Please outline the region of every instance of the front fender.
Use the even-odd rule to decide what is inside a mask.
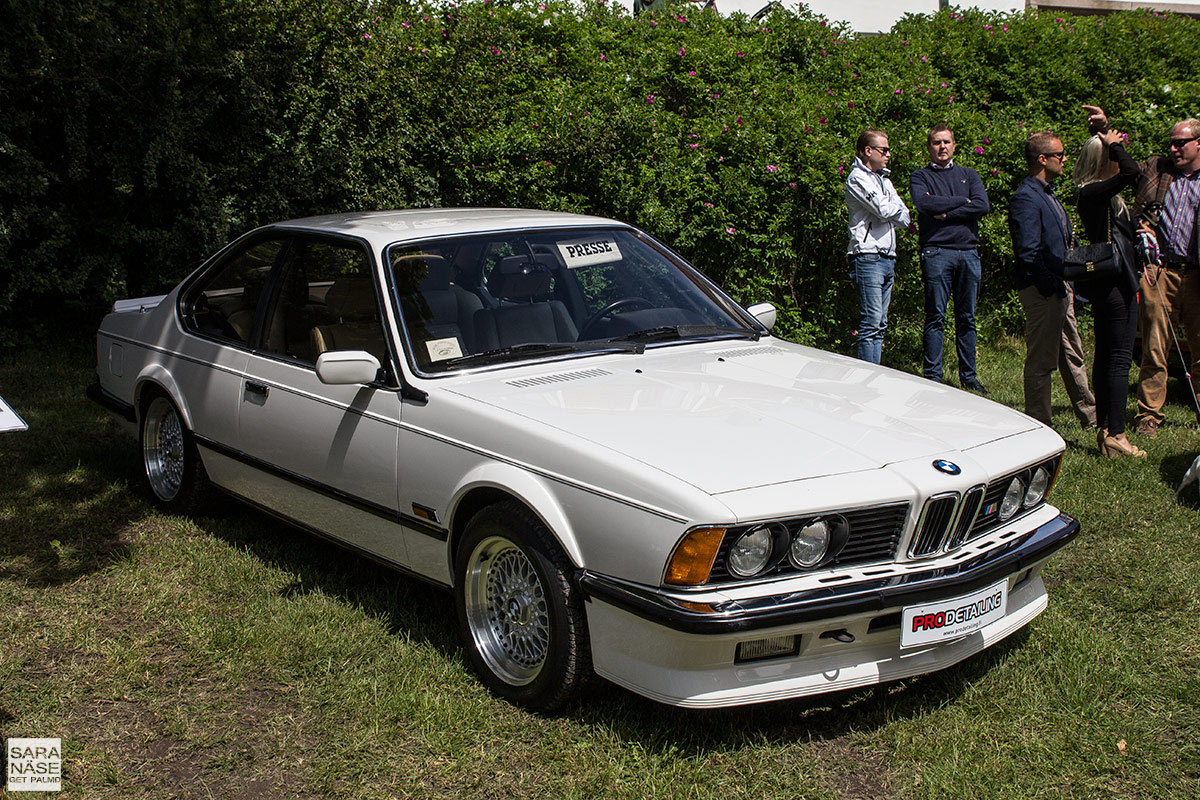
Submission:
[[[563,510],[560,502],[545,480],[513,465],[500,462],[491,462],[477,466],[464,475],[453,493],[449,506],[451,510],[447,523],[452,533],[460,528],[460,522],[465,525],[466,521],[456,518],[464,508],[463,500],[472,492],[479,489],[488,489],[500,491],[523,503],[535,513],[547,527],[572,562],[578,566],[584,566],[582,555],[574,530]],[[456,542],[452,539],[448,554],[452,569]]]

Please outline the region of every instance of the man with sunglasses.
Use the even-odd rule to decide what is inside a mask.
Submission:
[[[849,241],[847,253],[851,275],[859,294],[860,310],[856,341],[857,358],[877,364],[881,361],[882,341],[887,322],[887,313],[894,281],[897,229],[906,228],[910,222],[909,212],[889,179],[890,148],[886,134],[879,130],[868,129],[859,136],[856,147],[857,156],[845,184],[845,199],[849,214]]]
[[[1051,425],[1051,377],[1057,367],[1061,375],[1076,416],[1085,430],[1096,427],[1095,399],[1088,386],[1082,344],[1077,330],[1071,286],[1057,277],[1072,239],[1071,223],[1062,205],[1053,194],[1053,182],[1064,173],[1065,153],[1061,139],[1047,132],[1032,134],[1024,145],[1028,175],[1012,196],[1009,211],[1009,223],[1015,262],[1015,275],[1020,301],[1026,317],[1026,355],[1023,372],[1025,413],[1047,425]]]
[[[1193,363],[1185,366],[1192,376],[1192,392],[1200,392],[1200,273],[1198,253],[1200,242],[1200,120],[1186,119],[1174,124],[1167,142],[1168,157],[1153,157],[1139,164],[1141,173],[1137,186],[1133,213],[1136,220],[1147,223],[1155,232],[1163,268],[1155,278],[1142,277],[1140,287],[1139,321],[1142,337],[1142,355],[1138,383],[1138,410],[1135,423],[1138,434],[1154,437],[1165,419],[1161,410],[1167,395],[1167,356],[1172,343],[1171,320],[1176,317],[1182,321],[1187,334]],[[1084,105],[1091,131],[1100,132],[1108,130],[1108,120],[1100,107]]]

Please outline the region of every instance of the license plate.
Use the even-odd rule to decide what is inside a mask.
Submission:
[[[902,612],[901,647],[910,647],[945,642],[968,635],[1004,617],[1007,609],[1008,589],[1008,580],[1004,579],[996,584],[968,595],[904,608]]]

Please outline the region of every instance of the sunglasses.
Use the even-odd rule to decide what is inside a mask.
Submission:
[[[1200,137],[1191,137],[1187,138],[1175,138],[1168,140],[1168,148],[1182,149],[1190,142],[1200,139]]]
[[[884,155],[890,154],[890,147],[882,147],[871,145],[867,146],[871,148]]]
[[[1061,161],[1065,160],[1065,151],[1058,151],[1056,152],[1042,153],[1038,154],[1047,158],[1055,158]]]

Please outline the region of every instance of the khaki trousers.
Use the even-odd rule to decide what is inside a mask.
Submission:
[[[1076,325],[1072,290],[1068,284],[1066,297],[1043,297],[1034,285],[1019,290],[1019,296],[1026,318],[1026,340],[1027,352],[1024,367],[1024,385],[1025,413],[1046,425],[1051,425],[1051,377],[1056,368],[1060,371],[1067,393],[1080,424],[1086,428],[1096,424],[1095,399],[1088,385],[1083,349]]]
[[[1192,385],[1200,394],[1200,270],[1161,269],[1156,286],[1149,286],[1143,277],[1140,285],[1141,293],[1139,320],[1142,333],[1142,355],[1138,381],[1138,410],[1136,421],[1151,420],[1160,425],[1164,418],[1161,412],[1167,393],[1167,367],[1168,355],[1174,344],[1168,325],[1168,313],[1172,322],[1182,321],[1190,348],[1192,363],[1188,370],[1192,375]]]

